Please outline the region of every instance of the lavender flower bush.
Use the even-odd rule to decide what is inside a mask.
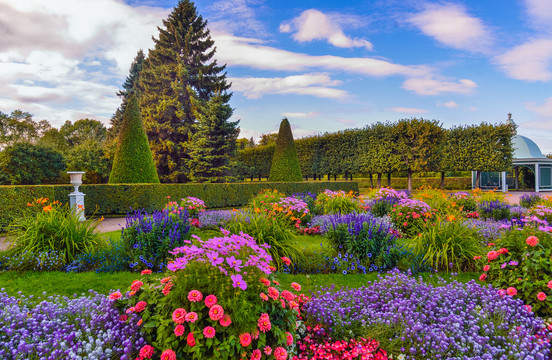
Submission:
[[[490,242],[494,241],[503,236],[504,233],[510,228],[510,224],[502,221],[496,221],[492,219],[483,220],[473,219],[467,219],[464,223],[469,227],[475,228],[475,229],[482,238]]]
[[[133,213],[127,214],[126,221],[126,226],[122,231],[122,238],[128,251],[131,255],[131,262],[129,266],[135,270],[150,269],[157,271],[162,270],[166,264],[166,259],[170,250],[183,245],[185,241],[189,240],[190,232],[190,225],[187,211],[182,211],[179,213],[170,213],[166,211],[156,211],[150,214],[142,210],[137,210]]]
[[[211,229],[216,230],[221,227],[225,227],[225,224],[232,219],[233,211],[231,210],[209,210],[205,212],[199,213],[199,218],[200,228],[205,229]]]
[[[519,201],[519,205],[524,207],[526,208],[530,208],[534,206],[539,204],[542,200],[541,196],[537,193],[532,193],[530,194],[525,194],[520,197]]]
[[[494,201],[484,201],[479,204],[479,211],[481,218],[486,219],[502,220],[511,218],[510,211],[511,206],[499,200]]]
[[[138,318],[132,314],[127,321],[122,321],[118,312],[106,296],[91,292],[90,296],[71,298],[56,296],[43,299],[23,296],[15,297],[8,296],[2,287],[0,291],[0,359],[57,359],[135,359],[136,350],[146,343],[139,334],[139,328],[136,324]]]
[[[523,306],[523,302],[506,295],[500,295],[496,289],[479,285],[473,281],[464,284],[454,281],[434,286],[394,271],[390,276],[378,279],[374,284],[357,289],[324,289],[315,293],[311,301],[305,304],[303,313],[308,324],[321,324],[331,337],[345,339],[362,337],[378,339],[382,347],[395,358],[407,360],[430,359],[527,359],[542,360],[550,358],[550,333],[545,333],[543,320],[536,317]]]

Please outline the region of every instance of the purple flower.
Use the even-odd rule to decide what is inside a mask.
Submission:
[[[221,264],[224,261],[222,257],[220,257],[218,252],[212,251],[207,253],[207,256],[213,266],[217,266]]]
[[[233,282],[233,287],[238,287],[242,290],[245,290],[247,287],[247,285],[240,274],[236,274],[238,275],[232,275],[231,278]]]
[[[231,256],[226,258],[226,261],[230,267],[235,269],[238,273],[241,269],[242,265],[242,260],[236,259],[233,255]]]

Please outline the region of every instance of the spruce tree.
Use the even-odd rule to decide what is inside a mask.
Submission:
[[[227,104],[232,94],[226,92],[230,86],[226,80],[225,66],[218,66],[216,60],[212,59],[216,50],[205,20],[198,13],[192,1],[181,0],[166,20],[163,21],[163,28],[159,28],[159,38],[154,40],[155,48],[149,52],[140,75],[141,106],[144,122],[160,178],[164,182],[189,182],[190,143],[194,130],[195,119],[191,103],[193,96],[206,103],[218,91],[222,104]]]
[[[298,182],[302,181],[301,169],[290,125],[288,119],[284,118],[281,123],[276,141],[276,145],[269,177],[269,181],[291,181]]]
[[[145,57],[143,52],[140,48],[130,68],[129,73],[122,86],[124,88],[116,93],[123,101],[110,120],[111,127],[108,130],[107,136],[109,141],[118,139],[120,127],[123,119],[123,115],[129,98],[131,94],[139,95],[137,91],[138,81]]]
[[[218,93],[206,103],[198,99],[192,99],[192,103],[194,107],[194,115],[198,122],[193,126],[194,132],[190,146],[190,159],[188,165],[190,169],[190,176],[193,182],[230,182],[236,179],[233,173],[232,159],[236,154],[236,140],[239,134],[238,121],[230,122],[227,120],[232,116],[233,111],[229,105],[224,103],[222,98]]]
[[[148,140],[144,129],[137,98],[133,95],[131,95],[126,106],[120,131],[117,149],[115,153],[113,165],[109,179],[109,183],[160,183],[153,160],[152,154],[148,144]]]

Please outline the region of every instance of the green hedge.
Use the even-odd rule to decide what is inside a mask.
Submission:
[[[281,192],[290,195],[296,192],[304,192],[309,191],[315,193],[325,189],[351,191],[359,192],[358,182],[320,182],[270,182],[191,184],[97,184],[83,185],[78,189],[85,194],[85,205],[87,216],[96,211],[96,215],[124,215],[131,209],[145,209],[149,211],[163,208],[168,201],[167,196],[174,200],[189,196],[193,196],[204,200],[207,208],[225,208],[242,207],[255,195],[264,189],[276,189]],[[0,230],[21,213],[26,208],[26,204],[36,198],[45,197],[53,201],[68,202],[68,194],[74,189],[70,185],[31,185],[29,186],[0,186]]]
[[[448,190],[471,190],[471,178],[467,177],[445,177],[444,189]],[[422,186],[430,186],[437,189],[440,187],[441,179],[439,178],[412,178],[413,190]],[[407,189],[407,178],[391,178],[391,187],[398,189]],[[357,180],[360,188],[370,188],[370,183],[369,179],[363,179],[361,180]],[[385,175],[382,179],[382,186],[387,187],[387,178]],[[374,186],[376,186],[376,178],[374,175]]]

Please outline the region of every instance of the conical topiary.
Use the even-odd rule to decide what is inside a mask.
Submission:
[[[115,153],[113,165],[109,179],[109,183],[160,183],[146,133],[143,124],[137,98],[133,94],[129,99],[125,109],[120,130],[117,149]]]
[[[276,141],[276,145],[269,177],[269,181],[302,181],[301,171],[298,157],[289,122],[285,117],[281,123]]]

